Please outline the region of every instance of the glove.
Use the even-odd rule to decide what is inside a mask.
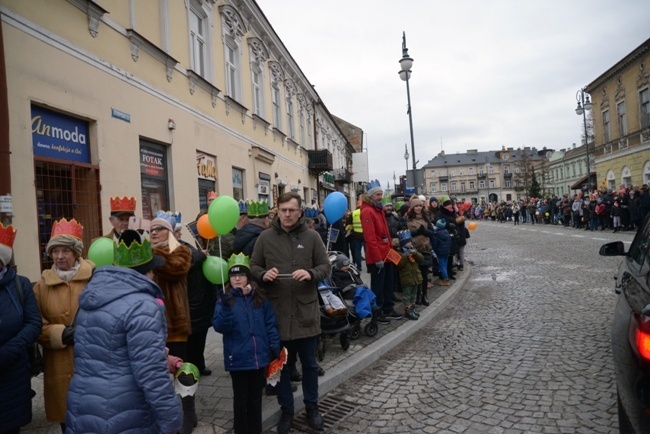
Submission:
[[[233,306],[235,302],[233,294],[222,292],[220,296],[220,300],[223,305],[229,307]]]
[[[278,359],[280,355],[280,349],[278,348],[271,347],[270,350],[271,357],[271,361]]]
[[[62,334],[62,341],[64,345],[74,345],[74,334],[75,330],[74,326],[65,326],[65,327]]]
[[[424,229],[423,227],[422,232],[423,234],[428,237],[433,237],[435,235],[434,231],[428,229]]]
[[[383,269],[384,265],[384,261],[376,261],[378,262],[374,262],[376,263],[374,264],[376,268],[381,269],[379,270]]]

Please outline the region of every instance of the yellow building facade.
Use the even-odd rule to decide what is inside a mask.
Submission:
[[[267,200],[273,207],[278,195],[289,190],[299,193],[307,203],[322,201],[328,190],[342,190],[354,204],[354,188],[350,185],[351,155],[354,150],[254,1],[235,2],[207,0],[0,0],[8,94],[12,213],[14,226],[19,230],[14,253],[21,272],[34,281],[47,263],[44,251],[54,219],[74,217],[84,225],[86,250],[92,239],[109,231],[110,197],[135,196],[138,216],[150,218],[159,210],[181,211],[184,223],[194,220],[199,211],[206,208],[206,192],[212,191],[238,199]],[[332,176],[335,166],[343,176]]]
[[[598,186],[616,190],[622,185],[626,186],[650,184],[650,38],[633,51],[588,85],[585,89],[591,96],[593,104],[592,112],[595,135],[595,157]]]

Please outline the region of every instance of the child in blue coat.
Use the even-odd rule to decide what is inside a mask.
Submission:
[[[270,362],[280,354],[281,346],[275,315],[269,301],[263,297],[258,287],[250,279],[250,265],[248,256],[241,254],[231,256],[228,262],[228,269],[229,282],[225,285],[224,292],[217,303],[212,323],[215,330],[223,335],[224,363],[225,369],[230,372],[234,395],[234,433],[262,433],[262,392],[266,382],[266,369]]]
[[[440,286],[450,286],[447,267],[448,258],[451,252],[452,244],[452,239],[446,227],[446,220],[442,218],[437,220],[435,233],[433,239],[433,245],[432,247],[438,259],[440,271]]]

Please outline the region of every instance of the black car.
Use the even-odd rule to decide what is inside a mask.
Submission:
[[[625,252],[624,242],[618,241],[603,245],[600,250],[600,256],[626,256],[620,264],[616,277],[615,291],[619,294],[612,325],[611,336],[612,349],[615,365],[619,423],[621,433],[650,433],[650,219],[646,219],[643,226],[636,235],[628,252]]]

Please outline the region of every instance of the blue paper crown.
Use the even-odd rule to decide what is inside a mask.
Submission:
[[[175,225],[176,224],[180,225],[182,221],[182,216],[181,212],[174,212],[172,215],[175,221]]]
[[[175,226],[177,222],[175,215],[173,214],[169,211],[164,211],[160,210],[155,214],[154,218],[161,218],[165,220],[170,224],[172,228],[175,228]],[[180,213],[178,213],[179,224],[180,222]]]
[[[239,213],[240,215],[249,213],[248,212],[248,203],[243,200],[240,200],[238,206],[239,204]]]
[[[376,179],[366,184],[366,191],[368,191],[373,188],[378,187],[382,188],[380,182]]]
[[[318,216],[318,210],[315,206],[313,207],[306,207],[304,211],[305,218],[310,219],[316,219]]]
[[[407,240],[412,240],[412,236],[409,230],[402,230],[397,232],[398,237],[400,242]]]

